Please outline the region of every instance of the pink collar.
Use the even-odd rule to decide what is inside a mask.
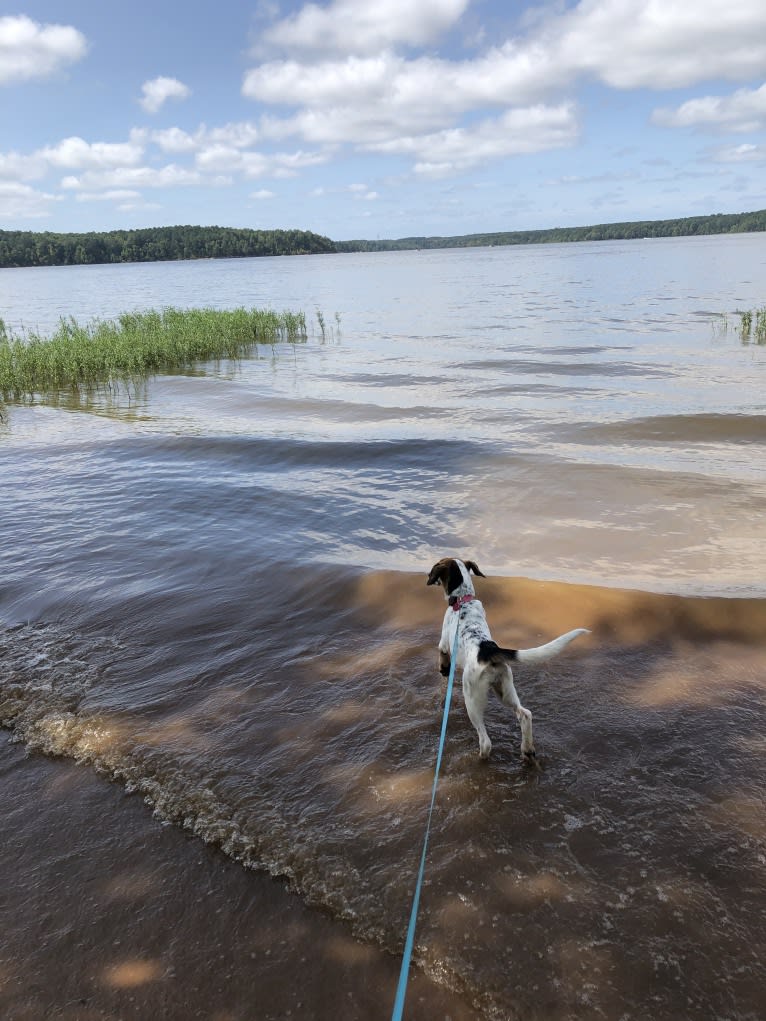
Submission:
[[[470,593],[459,597],[451,597],[449,601],[451,608],[458,613],[462,606],[474,600],[476,597]]]

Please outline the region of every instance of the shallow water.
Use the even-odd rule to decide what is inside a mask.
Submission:
[[[594,634],[542,669],[524,668],[518,686],[534,716],[541,769],[525,770],[519,761],[516,726],[499,705],[490,708],[494,749],[488,765],[455,695],[416,945],[416,960],[442,988],[457,990],[452,1017],[549,1019],[588,1016],[757,1018],[763,1000],[765,348],[742,343],[733,326],[733,309],[761,304],[766,236],[336,257],[0,272],[0,315],[47,329],[64,312],[84,318],[161,304],[267,305],[322,310],[332,329],[244,360],[150,381],[138,390],[6,408],[0,429],[0,717],[30,747],[90,764],[145,798],[160,818],[221,848],[229,859],[284,881],[362,947],[401,951],[427,805],[444,684],[435,669],[435,645],[444,604],[424,576],[445,553],[466,552],[495,578],[479,581],[495,635],[504,645],[535,645],[577,625]],[[295,991],[295,959],[258,960],[258,984],[276,994]],[[19,981],[6,985],[9,1016],[34,1016],[59,1004],[52,979],[27,1013]],[[135,984],[184,1013],[162,967]],[[296,1016],[337,1016],[337,1003],[322,1004],[307,977]],[[5,803],[14,827],[24,827],[24,761]],[[41,873],[60,853],[56,829],[36,841]],[[207,945],[201,920],[187,922],[182,943]],[[13,916],[21,946],[34,943],[30,920]],[[381,1018],[393,1003],[379,972]],[[136,900],[133,938],[150,908]],[[25,960],[0,960],[8,973],[24,972]],[[74,825],[91,817],[74,798]],[[100,969],[112,967],[115,953],[103,953]]]

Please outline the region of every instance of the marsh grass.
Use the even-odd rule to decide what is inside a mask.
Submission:
[[[758,344],[762,344],[766,343],[766,306],[757,309],[744,311],[740,313],[740,333],[743,341],[748,342],[752,339]]]
[[[759,345],[766,345],[766,306],[753,310],[738,311],[734,313],[738,318],[738,323],[734,328],[743,344],[755,343]],[[712,322],[714,333],[720,336],[726,335],[731,325],[728,313],[720,313],[713,316]]]
[[[151,375],[188,369],[196,362],[240,358],[258,344],[297,343],[307,340],[305,315],[300,313],[241,308],[232,310],[167,308],[160,311],[121,314],[115,321],[98,320],[82,326],[73,319],[62,319],[53,335],[47,338],[33,332],[20,336],[8,331],[0,319],[0,399],[18,400],[65,390],[89,390],[133,385]]]

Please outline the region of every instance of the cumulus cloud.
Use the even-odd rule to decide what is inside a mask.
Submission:
[[[529,35],[506,39],[475,59],[458,61],[422,57],[406,60],[389,47],[371,57],[366,46],[351,44],[341,59],[273,61],[248,71],[243,80],[243,94],[261,102],[318,105],[348,100],[350,88],[363,101],[377,99],[382,94],[394,96],[467,105],[483,102],[520,105],[541,99],[585,76],[618,88],[682,88],[715,77],[743,80],[763,71],[766,61],[766,12],[761,0],[734,0],[723,7],[717,0],[700,0],[691,6],[684,0],[582,0],[575,8],[542,21]],[[336,5],[324,11],[311,5],[303,9],[330,16]]]
[[[393,1],[365,5],[338,0],[323,9],[312,3],[270,28],[265,37],[290,49],[291,57],[251,68],[243,78],[242,93],[262,105],[291,108],[282,115],[270,113],[261,122],[263,137],[275,139],[294,135],[313,145],[348,144],[369,148],[390,145],[400,152],[407,142],[413,152],[433,147],[440,132],[458,132],[457,139],[472,133],[464,122],[498,109],[535,123],[541,109],[550,109],[581,82],[595,81],[619,89],[688,87],[712,77],[744,80],[766,67],[766,12],[762,0],[734,0],[723,6],[716,0],[607,0],[584,0],[570,8],[557,5],[542,8],[536,18],[524,21],[522,33],[498,42],[474,58],[458,60],[423,55],[410,58],[397,51],[397,46],[415,42],[455,24],[467,5],[456,2],[412,5]],[[576,137],[570,112],[566,125],[550,134],[538,124],[527,143],[478,137],[489,158],[568,144]],[[445,158],[420,161],[438,168],[467,166],[472,160]],[[406,30],[404,12],[416,12],[421,20]],[[738,94],[738,112],[728,111],[732,120],[744,112],[746,96]],[[353,18],[367,19],[360,28]]]
[[[330,157],[329,151],[268,152],[251,150],[243,150],[221,143],[208,143],[198,150],[195,156],[195,164],[200,171],[206,174],[223,172],[239,174],[245,178],[252,179],[269,176],[279,178],[295,176],[300,169],[325,163]]]
[[[49,214],[51,203],[58,200],[56,195],[40,191],[20,182],[0,181],[0,216],[9,219],[20,219],[44,217]]]
[[[87,40],[81,32],[70,26],[40,24],[25,15],[0,16],[0,84],[47,78],[68,65],[82,59],[87,51]]]
[[[199,144],[196,137],[183,130],[176,127],[152,132],[152,141],[164,152],[180,154],[193,152],[197,149]]]
[[[45,176],[48,168],[46,161],[37,153],[29,155],[21,154],[15,151],[0,154],[0,179],[8,179],[20,181],[25,181],[39,179]]]
[[[572,104],[565,103],[558,106],[542,106],[508,111],[498,118],[489,118],[465,128],[455,128],[424,136],[396,139],[384,144],[370,147],[376,151],[412,154],[416,159],[415,172],[426,176],[439,177],[465,170],[498,158],[558,148],[572,144],[578,133],[576,112]]]
[[[230,122],[218,128],[209,129],[203,124],[192,134],[175,127],[152,132],[150,137],[164,152],[186,153],[199,151],[212,146],[220,146],[232,149],[242,149],[251,147],[260,137],[260,131],[252,121]]]
[[[414,46],[432,42],[457,22],[468,6],[470,0],[409,0],[335,0],[328,7],[322,7],[315,3],[308,3],[297,12],[266,29],[262,36],[262,49],[284,48],[290,51],[356,53],[369,53],[398,44]]]
[[[77,202],[89,202],[112,201],[124,202],[141,198],[141,193],[137,191],[128,189],[113,189],[101,192],[80,192],[75,197]]]
[[[310,65],[294,61],[272,62],[250,70],[243,80],[243,95],[263,103],[327,111],[337,107],[365,106],[364,118],[383,108],[389,116],[400,122],[405,118],[414,123],[432,124],[484,105],[495,107],[516,106],[539,101],[552,91],[553,86],[565,86],[568,77],[544,51],[521,55],[514,43],[508,43],[472,60],[454,61],[431,57],[409,60],[390,52],[370,57],[349,56],[342,60],[322,61]]]
[[[324,62],[307,68],[294,61],[267,65],[251,72],[245,83],[246,94],[264,103],[297,106],[297,112],[282,117],[267,114],[260,123],[264,138],[277,138],[296,135],[313,145],[347,143],[367,146],[406,135],[423,134],[451,127],[463,116],[480,110],[538,105],[544,90],[535,76],[525,82],[521,81],[500,50],[493,50],[479,60],[458,62],[429,58],[407,61],[390,53],[371,58],[352,57],[340,62]]]
[[[60,170],[89,170],[93,171],[135,167],[140,161],[144,152],[142,132],[131,132],[129,141],[120,143],[88,142],[76,135],[23,155],[15,151],[0,153],[0,179],[15,181],[19,184],[40,180]]]
[[[177,79],[161,76],[145,82],[142,86],[143,97],[138,101],[145,111],[152,114],[157,113],[168,99],[186,99],[191,93],[190,89]]]
[[[36,154],[53,167],[70,169],[91,168],[98,169],[138,165],[143,153],[143,145],[136,140],[123,143],[89,143],[76,135],[63,140],[56,145],[43,148]]]
[[[692,4],[685,0],[581,0],[577,7],[543,24],[537,41],[571,74],[587,74],[613,87],[658,89],[686,87],[711,78],[743,80],[762,72],[766,58],[766,10],[761,0],[733,0],[723,5],[717,0],[697,0]]]
[[[673,127],[713,128],[718,130],[734,132],[751,132],[763,130],[766,126],[766,83],[757,89],[741,89],[728,96],[709,96],[692,99],[674,109],[662,108],[655,111],[652,118],[654,122],[662,126]]]
[[[726,147],[718,149],[712,154],[714,161],[724,163],[743,163],[766,162],[766,145],[760,144],[745,143],[737,146]]]
[[[266,189],[261,189],[254,192],[250,193],[250,198],[258,200],[267,200],[276,197],[274,192]]]
[[[87,170],[79,176],[69,175],[64,178],[61,183],[62,188],[73,191],[92,192],[108,189],[167,188],[172,187],[197,185],[202,182],[201,176],[197,171],[184,168],[174,164],[169,164],[161,168],[145,167],[122,167],[106,170]]]

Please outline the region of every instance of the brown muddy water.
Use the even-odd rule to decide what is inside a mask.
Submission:
[[[458,691],[453,698],[405,1015],[413,1019],[721,1018],[753,1021],[764,1016],[766,971],[766,561],[763,518],[766,477],[765,349],[743,342],[718,314],[758,303],[766,238],[733,238],[479,251],[0,272],[0,315],[35,325],[54,319],[67,299],[98,315],[161,304],[258,304],[323,310],[333,329],[296,348],[261,349],[241,363],[200,366],[195,374],[155,379],[137,391],[5,407],[0,432],[0,785],[4,835],[0,852],[0,1016],[11,1020],[389,1018],[422,842],[445,685],[435,666],[444,600],[424,583],[431,563],[449,552],[473,556],[490,577],[476,581],[498,642],[523,648],[582,625],[593,633],[547,665],[517,671],[519,694],[534,715],[539,769],[520,763],[516,722],[498,702],[487,712],[493,757],[483,764]]]

